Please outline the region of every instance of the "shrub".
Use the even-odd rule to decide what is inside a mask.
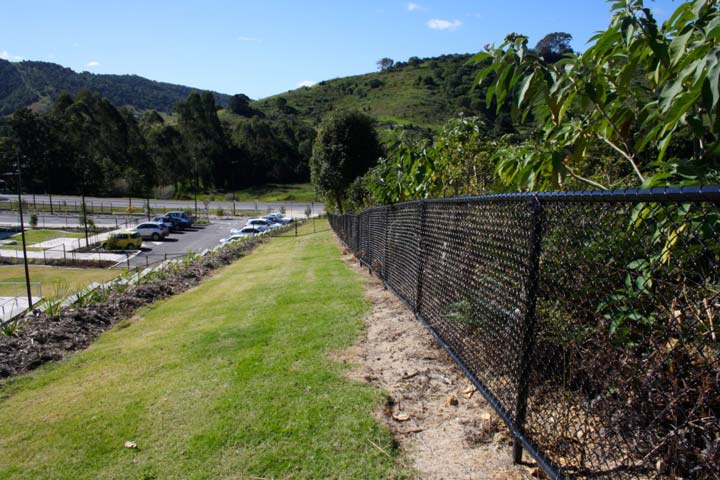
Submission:
[[[34,211],[30,216],[29,222],[31,227],[32,228],[36,228],[38,224],[38,217],[36,213]]]

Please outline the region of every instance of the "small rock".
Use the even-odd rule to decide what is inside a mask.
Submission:
[[[457,406],[459,403],[457,397],[453,395],[451,395],[446,401],[446,405],[451,406]]]
[[[403,422],[407,421],[411,418],[410,417],[407,413],[401,412],[397,412],[392,415],[393,419],[399,422]]]
[[[137,446],[136,442],[132,441],[127,441],[124,443],[124,447],[130,449],[136,449],[137,447]]]

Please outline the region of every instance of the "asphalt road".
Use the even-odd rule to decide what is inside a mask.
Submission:
[[[311,206],[313,215],[325,213],[323,203],[277,202],[252,202],[235,202],[235,210],[278,210],[284,206],[287,215],[298,217],[305,216],[304,212],[307,207]],[[152,208],[168,210],[194,210],[196,203],[192,200],[173,200],[151,199],[150,203]],[[128,198],[112,198],[86,197],[86,203],[105,208],[125,208],[129,206]],[[52,200],[53,204],[60,204],[64,202],[69,205],[79,205],[81,201],[79,196],[53,195]],[[21,197],[26,203],[49,204],[51,198],[46,195],[32,195],[26,194]],[[232,212],[233,206],[233,201],[213,201],[208,203],[208,209],[211,213],[219,207],[223,208],[227,212]],[[132,198],[132,204],[134,208],[143,208],[146,200],[138,198]],[[16,200],[15,196],[5,194],[0,197],[0,204]],[[202,201],[198,201],[198,215],[203,216],[206,209]]]
[[[243,217],[233,221],[219,220],[208,225],[196,227],[186,230],[172,233],[162,241],[144,241],[140,253],[129,257],[129,264],[130,268],[149,266],[167,259],[185,256],[188,251],[200,252],[206,249],[219,245],[220,239],[227,237],[231,228],[242,226],[249,217]],[[127,267],[127,262],[117,265],[118,268]]]

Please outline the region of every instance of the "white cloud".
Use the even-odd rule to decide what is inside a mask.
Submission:
[[[20,61],[24,60],[24,57],[17,55],[12,55],[6,50],[0,50],[0,59],[6,60],[14,62]]]
[[[422,9],[422,7],[415,3],[411,2],[407,4],[407,10],[409,11],[413,11]]]
[[[84,66],[89,67],[96,67],[101,65],[100,62],[96,61],[92,60],[94,61],[90,61]]]
[[[464,24],[459,20],[451,20],[453,21],[442,19],[432,19],[427,22],[427,26],[431,29],[440,30],[448,30],[452,31],[458,28]]]
[[[296,84],[296,87],[300,88],[301,87],[311,87],[318,83],[317,82],[309,80],[305,80]]]
[[[248,42],[260,42],[260,40],[258,38],[245,36],[239,36],[238,39],[239,41]]]

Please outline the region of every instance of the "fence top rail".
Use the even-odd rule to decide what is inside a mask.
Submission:
[[[465,196],[407,201],[391,205],[391,207],[411,206],[425,202],[429,204],[452,203],[515,203],[538,200],[544,203],[560,202],[565,203],[589,203],[596,202],[615,203],[628,202],[632,203],[647,202],[672,203],[677,202],[720,202],[720,185],[705,185],[703,186],[668,187],[661,187],[649,189],[629,189],[585,191],[551,192],[529,192],[490,194],[477,196]],[[372,207],[364,212],[368,212],[382,207]]]

